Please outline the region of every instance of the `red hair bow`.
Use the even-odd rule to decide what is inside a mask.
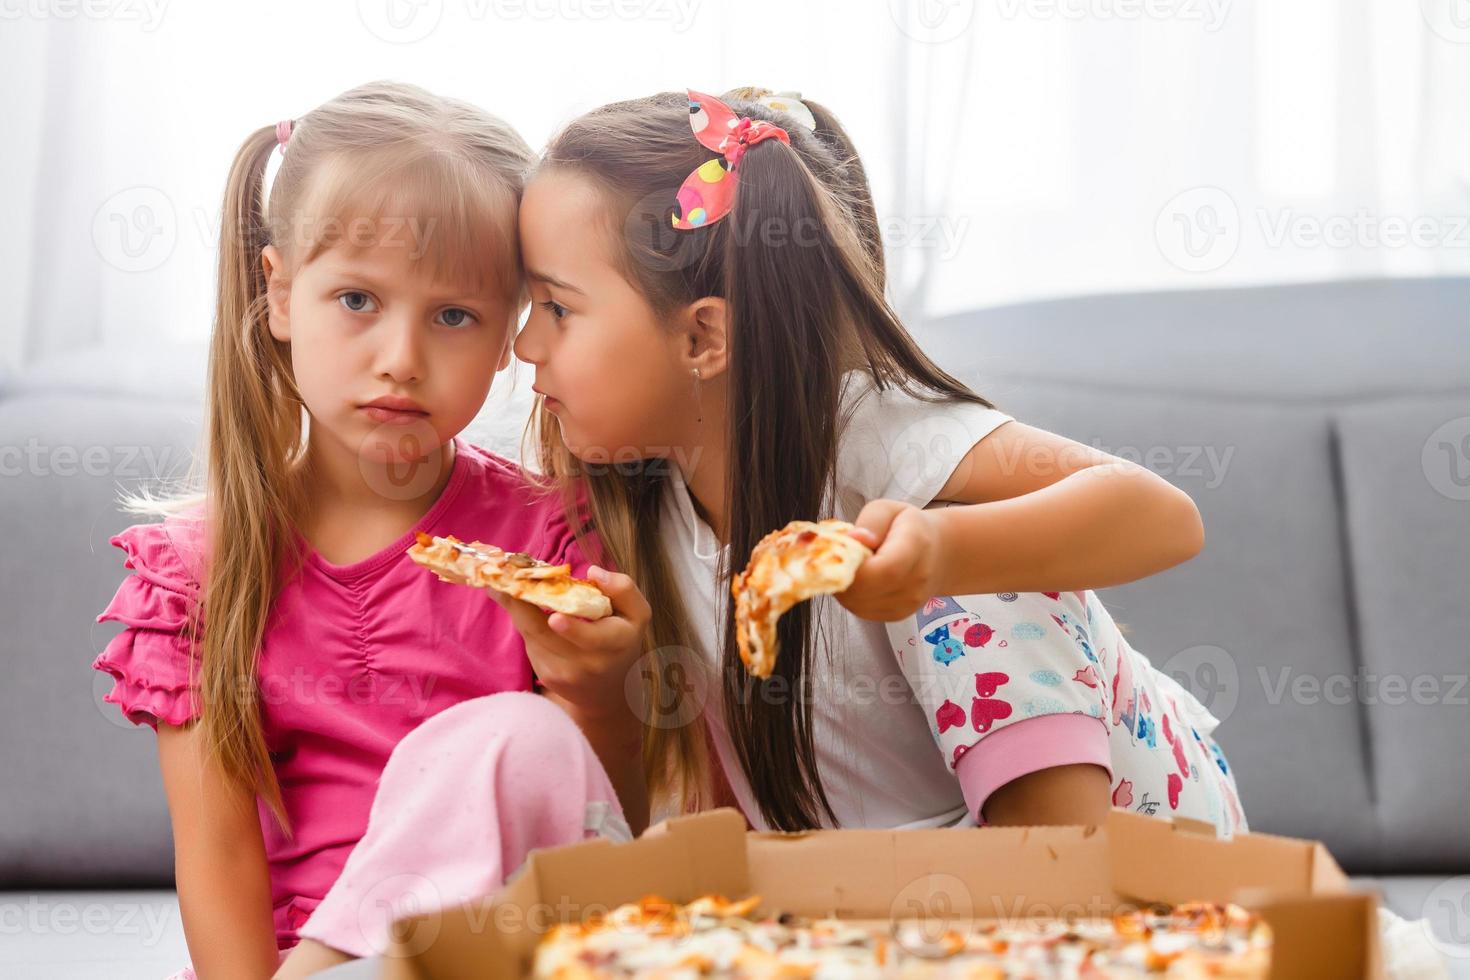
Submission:
[[[680,230],[689,230],[709,225],[727,215],[733,206],[736,186],[736,169],[745,152],[752,146],[773,137],[789,145],[790,141],[786,131],[770,122],[737,115],[724,103],[716,97],[688,90],[690,122],[694,135],[702,145],[721,154],[698,167],[688,175],[679,189],[672,219],[673,227]]]

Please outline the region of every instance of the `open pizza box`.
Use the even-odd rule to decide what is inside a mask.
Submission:
[[[538,939],[551,925],[605,911],[652,893],[681,904],[713,892],[733,899],[760,894],[763,909],[864,921],[922,920],[924,929],[961,929],[981,920],[1016,921],[1032,917],[1098,917],[1156,902],[1233,901],[1260,913],[1273,929],[1272,978],[1383,978],[1374,896],[1351,890],[1346,876],[1322,844],[1258,833],[1217,840],[1209,824],[1144,816],[1116,808],[1103,827],[984,828],[889,831],[847,830],[791,834],[749,833],[739,812],[726,809],[667,821],[635,841],[618,845],[599,840],[534,853],[518,876],[495,897],[397,921],[381,975],[386,980],[452,980],[527,976]]]

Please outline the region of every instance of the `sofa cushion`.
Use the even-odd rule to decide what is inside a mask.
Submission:
[[[1470,796],[1470,557],[1470,394],[1449,398],[1414,399],[1356,406],[1343,410],[1335,420],[1341,451],[1352,585],[1361,663],[1352,694],[1369,733],[1368,774],[1383,831],[1383,866],[1399,871],[1470,866],[1470,834],[1466,833]]]
[[[125,574],[121,553],[107,546],[108,538],[135,520],[118,512],[118,491],[159,475],[179,477],[187,471],[197,420],[179,406],[73,394],[19,396],[0,401],[0,464],[6,468],[0,483],[0,539],[7,545],[0,609],[7,710],[0,714],[0,744],[6,745],[0,799],[0,879],[11,882],[156,884],[170,881],[172,851],[152,732],[126,724],[114,706],[101,703],[111,681],[89,666],[116,628],[93,622]]]

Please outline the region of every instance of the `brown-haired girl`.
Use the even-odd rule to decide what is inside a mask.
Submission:
[[[465,819],[494,858],[473,862],[475,877],[441,882],[443,902],[491,891],[527,849],[575,840],[600,828],[626,836],[613,784],[623,790],[635,825],[642,795],[637,722],[616,685],[637,655],[647,609],[626,578],[588,565],[597,545],[511,463],[460,439],[508,358],[524,294],[514,225],[530,149],[509,126],[475,107],[406,85],[379,83],[355,88],[293,121],[261,127],[244,141],[229,172],[221,235],[218,305],[210,353],[203,495],[139,504],[169,512],[162,523],[136,525],[114,538],[134,570],[100,618],[125,625],[93,664],[117,680],[108,698],[134,723],[155,727],[173,829],[177,886],[192,962],[202,976],[268,976],[332,887],[365,830],[379,781],[397,788],[371,814],[391,826],[403,806],[429,807],[441,842]],[[596,623],[577,622],[438,582],[404,557],[417,531],[477,539],[571,566],[600,580],[616,613]],[[387,912],[346,902],[312,920],[318,941],[362,955],[386,940]],[[279,152],[280,168],[266,191],[266,164]],[[518,785],[514,800],[498,795],[509,773]],[[467,814],[462,795],[479,791],[479,804]]]
[[[1243,823],[1226,765],[1208,743],[1208,712],[1131,650],[1088,590],[1141,578],[1191,558],[1203,545],[1200,515],[1189,497],[1145,469],[1010,418],[927,357],[888,306],[869,188],[845,136],[833,138],[767,102],[670,93],[605,106],[576,119],[554,138],[522,201],[520,238],[535,307],[515,351],[536,366],[542,465],[572,496],[584,490],[604,546],[652,602],[655,657],[644,760],[652,791],[678,808],[703,804],[711,770],[698,708],[738,801],[754,825],[792,831],[822,826],[906,827],[958,823],[1094,823],[1137,785],[1172,787],[1171,771],[1190,782],[1172,797],[1226,832]],[[752,682],[735,652],[728,584],[762,536],[792,520],[834,516],[857,522],[857,535],[877,550],[845,594],[795,609],[780,621],[780,655],[772,678]],[[1008,684],[1024,680],[1054,691],[1011,700]],[[955,599],[951,620],[933,626],[940,599]],[[1004,649],[1008,671],[983,662]],[[1004,752],[979,750],[1001,733]],[[960,644],[939,645],[954,622]]]

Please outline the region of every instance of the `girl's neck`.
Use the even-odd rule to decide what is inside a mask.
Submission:
[[[726,471],[725,432],[723,425],[709,425],[707,419],[692,439],[675,449],[673,463],[678,467],[688,490],[697,515],[709,526],[721,544],[727,543],[729,534],[728,523],[729,509],[726,497]]]
[[[311,432],[302,474],[306,512],[300,528],[312,546],[328,560],[343,564],[342,557],[354,554],[372,554],[404,534],[422,519],[440,498],[452,475],[457,451],[453,439],[416,464],[390,464],[364,460],[323,432]]]

